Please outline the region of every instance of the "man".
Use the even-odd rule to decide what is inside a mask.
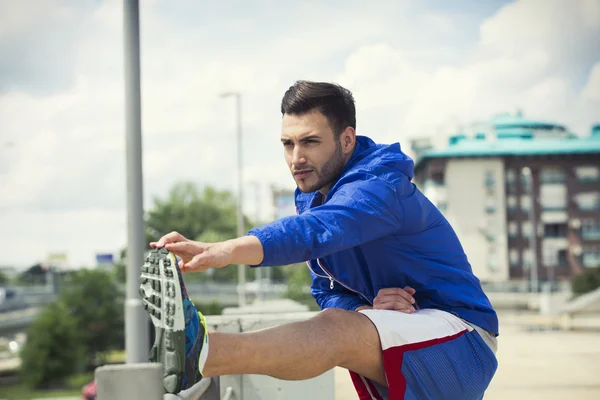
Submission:
[[[201,378],[229,374],[266,374],[280,379],[295,380],[315,377],[336,366],[349,369],[360,399],[481,399],[497,368],[495,353],[498,330],[497,317],[472,270],[456,235],[446,219],[412,183],[414,162],[401,151],[399,144],[379,145],[363,135],[357,137],[354,100],[350,91],[334,84],[299,81],[286,92],[282,101],[282,142],[286,161],[297,184],[295,197],[298,215],[281,219],[250,231],[247,236],[219,243],[192,242],[175,231],[150,244],[154,249],[142,272],[142,295],[157,329],[157,338],[151,357],[165,366],[165,390],[174,392],[190,386]],[[323,311],[311,319],[254,332],[235,334],[208,332],[202,315],[196,313],[187,296],[180,272],[193,272],[235,264],[258,266],[284,265],[307,260],[312,276],[312,293]],[[182,259],[177,264],[174,254]]]

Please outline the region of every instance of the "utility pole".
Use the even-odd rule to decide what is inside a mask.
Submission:
[[[143,194],[141,116],[139,21],[139,5],[138,0],[124,0],[124,50],[125,72],[125,98],[127,201],[128,224],[127,270],[125,313],[125,335],[126,359],[127,363],[141,363],[147,361],[150,347],[149,342],[149,331],[148,317],[143,308],[141,299],[138,293],[139,288],[140,268],[143,263],[144,243]]]
[[[241,106],[241,94],[238,92],[228,92],[221,94],[221,97],[235,97],[236,101],[237,140],[237,166],[238,174],[237,205],[237,236],[240,237],[244,235],[244,224],[242,206],[243,196],[242,155],[242,137]],[[238,264],[238,305],[241,307],[246,305],[245,284],[246,284],[245,265],[241,264]]]

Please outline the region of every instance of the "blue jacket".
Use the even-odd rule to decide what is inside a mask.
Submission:
[[[363,136],[357,136],[357,146],[339,179],[329,191],[324,201],[320,192],[303,193],[296,189],[295,198],[298,215],[286,217],[249,231],[261,241],[264,249],[263,266],[286,265],[307,260],[311,270],[313,295],[321,308],[339,308],[353,310],[362,305],[370,305],[380,289],[410,286],[416,290],[415,299],[419,308],[434,308],[450,312],[491,332],[498,333],[498,319],[476,276],[452,227],[440,212],[411,181],[414,173],[414,162],[401,151],[400,144],[380,145]]]

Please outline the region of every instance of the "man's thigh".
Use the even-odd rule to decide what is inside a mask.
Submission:
[[[464,400],[481,398],[497,368],[497,362],[494,354],[472,327],[455,316],[439,310],[422,310],[413,314],[405,314],[393,311],[377,310],[363,310],[362,313],[369,317],[377,328],[381,341],[384,369],[388,388],[382,387],[353,374],[352,378],[361,399],[460,399]]]
[[[368,317],[358,312],[332,308],[323,310],[315,319],[323,322],[319,324],[325,331],[325,335],[328,339],[328,346],[332,346],[337,350],[336,365],[355,372],[369,379],[384,385],[386,384],[380,340],[377,329]]]

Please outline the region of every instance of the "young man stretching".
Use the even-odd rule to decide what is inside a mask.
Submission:
[[[282,121],[281,140],[286,161],[297,185],[295,197],[298,215],[281,219],[250,231],[247,236],[219,243],[199,243],[173,232],[150,244],[153,250],[142,270],[142,296],[158,332],[150,358],[165,365],[164,385],[167,392],[176,392],[191,386],[201,378],[230,374],[263,374],[286,380],[299,380],[315,377],[338,365],[349,370],[360,399],[481,399],[497,368],[496,351],[497,317],[473,272],[455,232],[441,213],[413,184],[413,161],[401,151],[399,144],[380,145],[363,136],[357,136],[354,99],[349,91],[335,84],[299,81],[286,92],[281,103]],[[197,313],[186,292],[180,271],[191,272],[237,264],[256,266],[286,265],[306,260],[312,276],[312,294],[323,311],[311,319],[253,332],[236,334],[207,331],[203,316]]]

